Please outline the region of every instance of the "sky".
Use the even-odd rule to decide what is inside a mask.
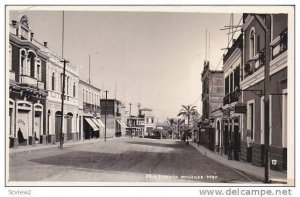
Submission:
[[[202,84],[201,79],[201,74],[203,67],[203,63],[206,58],[206,53],[212,69],[220,70],[222,66],[222,56],[225,51],[220,48],[226,48],[228,41],[227,31],[219,30],[230,23],[230,13],[220,13],[188,12],[118,11],[69,11],[64,11],[64,57],[73,64],[79,67],[80,79],[88,82],[89,76],[89,55],[91,55],[91,84],[103,90],[109,90],[108,98],[116,98],[124,103],[128,111],[130,101],[132,105],[132,114],[137,113],[137,104],[141,103],[142,107],[152,108],[155,116],[162,122],[169,118],[176,117],[182,105],[195,104],[201,115],[202,108],[201,103]],[[50,48],[58,54],[62,55],[62,11],[37,11],[29,7],[18,11],[10,11],[8,21],[17,20],[23,15],[27,15],[29,19],[29,26],[33,30],[35,38],[41,42],[47,41]],[[206,50],[206,29],[210,37],[210,50]],[[234,14],[234,24],[238,24],[242,14]],[[239,35],[238,31],[235,37]]]

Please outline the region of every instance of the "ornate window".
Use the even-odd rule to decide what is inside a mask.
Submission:
[[[74,81],[73,88],[73,97],[76,97],[76,85]]]
[[[41,60],[40,59],[36,59],[36,77],[38,81],[42,81],[41,65]]]
[[[52,84],[52,89],[54,92],[55,88],[55,73],[53,71],[51,80]]]
[[[29,50],[27,61],[28,70],[29,74],[27,75],[29,75],[33,78],[37,78],[36,73],[38,72],[34,72],[37,70],[36,66],[37,66],[36,62],[37,58],[36,60],[37,57],[35,53],[33,51]]]
[[[20,75],[28,75],[29,72],[27,68],[27,53],[25,49],[20,49]]]
[[[255,49],[255,29],[253,26],[252,29],[250,31],[249,42],[249,46],[250,58],[253,58],[255,55],[256,50]]]

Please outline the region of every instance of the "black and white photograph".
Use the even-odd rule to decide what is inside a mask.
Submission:
[[[5,12],[5,154],[5,181],[7,186],[199,186],[295,186],[295,128],[294,124],[295,48],[295,19],[294,6],[162,6],[105,6],[5,5]]]

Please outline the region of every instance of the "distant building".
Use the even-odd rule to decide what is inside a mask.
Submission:
[[[121,112],[125,112],[121,102],[119,100],[113,99],[100,99],[101,113],[101,119],[104,124],[105,122],[105,115],[106,117],[106,137],[117,137],[124,136],[127,127],[123,117],[122,116],[126,115],[121,113]]]
[[[202,83],[202,119],[205,120],[209,120],[211,116],[211,112],[217,109],[222,106],[223,102],[224,84],[223,78],[224,76],[223,71],[215,70],[211,70],[208,61],[205,61],[201,79]]]
[[[100,89],[92,85],[81,80],[79,82],[79,127],[80,139],[84,139],[99,138],[99,137],[103,138],[104,134],[104,129],[105,127],[103,123],[100,118],[101,109],[100,106]]]
[[[156,126],[154,120],[155,117],[154,117],[152,109],[148,108],[141,108],[143,109],[139,109],[139,117],[144,119],[144,130],[142,132],[142,136],[143,138],[145,134],[148,135],[153,131]]]
[[[154,121],[154,116],[151,108],[144,108],[140,109],[139,107],[138,111],[138,115],[137,116],[133,116],[133,115],[127,118],[128,132],[129,136],[130,134],[133,136],[140,137],[144,137],[145,135],[150,136],[151,136],[153,131],[156,127],[156,125]]]
[[[219,108],[223,105],[224,85],[224,75],[223,71],[215,70],[211,70],[208,61],[205,61],[201,79],[202,83],[202,123],[200,131],[196,130],[194,134],[197,141],[199,139],[201,144],[212,150],[214,150],[216,146],[216,141],[218,144],[216,137],[216,132],[211,122],[219,115],[216,116],[215,111],[219,110]]]

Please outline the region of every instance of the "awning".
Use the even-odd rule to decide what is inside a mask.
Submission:
[[[85,119],[91,127],[92,127],[94,131],[98,131],[99,129],[97,125],[95,125],[95,123],[89,118],[85,118]]]
[[[104,123],[100,120],[102,119],[95,119],[100,125],[101,127],[105,128],[105,127]]]
[[[117,122],[122,126],[120,127],[127,128],[126,124],[121,121],[122,120],[117,120]]]

